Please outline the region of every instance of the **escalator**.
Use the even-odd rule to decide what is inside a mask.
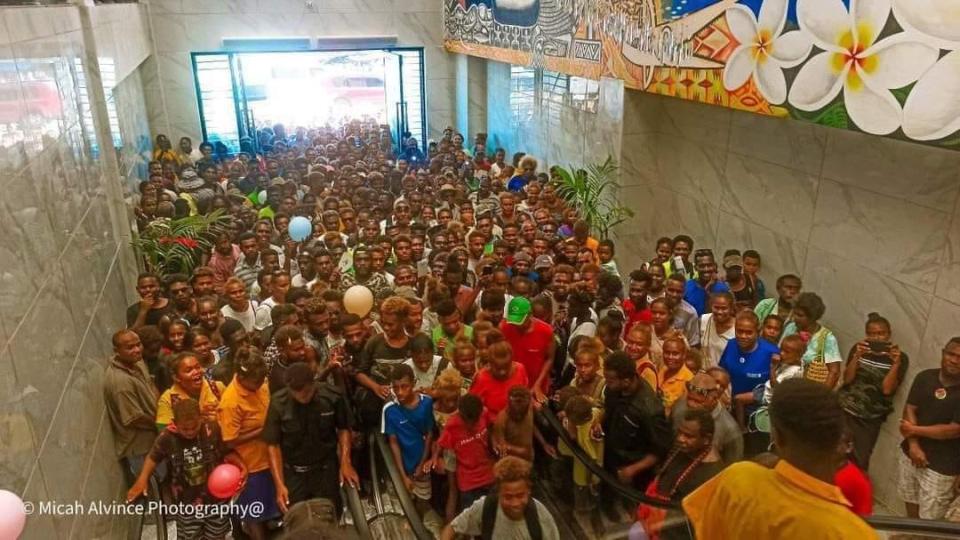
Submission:
[[[559,440],[563,442],[571,449],[574,459],[583,464],[608,489],[624,499],[632,502],[634,506],[642,503],[658,508],[683,511],[678,504],[665,504],[660,501],[651,499],[639,491],[623,484],[586,454],[569,435],[553,412],[545,408],[537,414],[541,425],[548,425]],[[865,520],[878,532],[881,539],[902,540],[939,540],[960,539],[960,523],[949,522],[940,520],[926,520],[892,516],[871,516]],[[551,510],[559,528],[562,522],[566,522],[566,526],[576,538],[596,538],[600,536],[607,540],[627,538],[631,535],[627,526],[617,531],[608,531],[602,535],[590,535],[578,521],[569,503],[571,497],[560,494],[551,494],[549,489],[544,489],[542,480],[538,482],[541,492],[553,497],[553,504],[559,507],[558,511]],[[684,518],[677,520],[667,521],[666,527],[682,527],[690,530],[688,521]],[[561,529],[561,538],[568,538],[564,533]]]

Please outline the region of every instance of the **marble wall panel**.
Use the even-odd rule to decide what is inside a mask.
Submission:
[[[821,170],[829,129],[812,123],[789,121],[736,111],[732,111],[732,121],[729,144],[730,151],[744,156],[751,160],[762,160],[819,177]]]
[[[721,212],[715,249],[716,255],[720,257],[725,249],[739,249],[741,252],[751,248],[762,254],[762,267],[760,275],[765,284],[768,296],[775,294],[775,285],[777,277],[789,273],[801,275],[804,269],[807,256],[807,242],[794,239],[726,212]],[[653,245],[646,245],[643,253],[652,253]]]
[[[31,424],[23,407],[24,393],[16,383],[13,368],[12,356],[9,350],[0,346],[0,390],[5,398],[0,401],[0,452],[4,457],[0,462],[0,484],[6,489],[20,494],[25,488],[30,470],[36,458],[36,446]]]
[[[933,292],[939,271],[940,259],[947,242],[947,231],[950,221],[950,214],[915,205],[908,202],[828,180],[821,180],[810,243],[838,257],[857,262],[928,292]]]
[[[54,517],[49,515],[42,515],[35,513],[28,517],[24,531],[21,535],[20,540],[48,540],[58,538],[57,530],[54,524]],[[37,470],[24,490],[21,498],[25,501],[33,502],[36,506],[40,501],[48,501],[50,498],[46,486],[46,482],[39,470]]]

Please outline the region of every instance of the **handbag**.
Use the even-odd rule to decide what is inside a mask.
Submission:
[[[827,382],[829,372],[824,360],[825,352],[825,346],[826,338],[828,333],[825,329],[821,329],[818,333],[816,340],[815,356],[813,360],[804,366],[804,378],[810,380],[824,384]]]

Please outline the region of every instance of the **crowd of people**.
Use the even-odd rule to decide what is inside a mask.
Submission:
[[[874,533],[857,516],[872,512],[868,466],[881,427],[905,378],[909,357],[895,344],[891,324],[875,312],[866,317],[864,337],[842,356],[836,337],[823,322],[826,304],[795,275],[780,275],[770,293],[759,275],[763,258],[755,251],[697,249],[685,234],[659,239],[641,268],[619,268],[614,240],[597,237],[549,170],[543,171],[533,156],[488,147],[485,133],[468,143],[450,128],[424,150],[407,133],[396,148],[386,125],[354,120],[341,126],[286,132],[281,125],[261,130],[257,146],[226,158],[183,137],[176,149],[160,134],[136,210],[139,225],[218,211],[223,218],[190,274],[139,274],[136,288],[141,300],[126,311],[127,326],[114,334],[115,356],[105,376],[105,394],[118,456],[131,475],[130,501],[143,495],[153,475],[176,502],[216,504],[204,481],[215,466],[226,461],[243,469],[244,481],[237,503],[262,503],[260,515],[229,518],[175,516],[180,538],[265,537],[294,503],[322,498],[341,511],[340,484],[369,489],[370,473],[355,456],[372,432],[386,437],[396,467],[419,512],[442,523],[441,538],[468,535],[490,538],[559,538],[554,517],[532,495],[531,469],[564,493],[573,493],[572,511],[587,516],[600,533],[607,522],[637,521],[652,538],[688,538],[688,527],[674,527],[681,500],[698,538],[780,537],[870,538]],[[918,372],[903,412],[899,488],[911,516],[938,520],[949,513],[960,468],[960,337],[944,345],[941,368]],[[630,503],[572,455],[577,451],[590,457],[614,479],[672,507]],[[298,242],[287,228],[298,216],[310,220],[312,233]],[[373,309],[358,308],[352,298],[359,285],[373,295]],[[551,431],[542,414],[555,414],[566,433]]]

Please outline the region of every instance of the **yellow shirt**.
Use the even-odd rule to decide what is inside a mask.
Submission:
[[[838,487],[818,480],[781,459],[773,470],[751,462],[742,462],[731,465],[685,498],[682,505],[693,527],[698,540],[771,539],[782,540],[867,540],[879,538],[875,531],[851,511],[850,506]]]
[[[184,389],[175,382],[174,385],[163,393],[158,402],[157,406],[156,423],[160,431],[173,422],[173,416],[172,405],[175,400],[186,397],[190,397]],[[212,390],[208,381],[205,378],[202,383],[201,391],[198,400],[201,412],[211,405],[215,407],[219,404],[219,400],[218,396],[223,394],[225,387],[221,382],[215,380],[216,388],[216,393]],[[204,415],[205,419],[217,421],[216,413],[209,415]]]
[[[683,364],[680,369],[676,373],[669,377],[667,375],[667,366],[661,367],[658,373],[658,377],[664,405],[668,415],[673,403],[686,395],[686,383],[692,379],[695,375]]]
[[[242,433],[248,433],[264,426],[270,399],[269,387],[266,380],[257,391],[250,391],[242,387],[235,377],[222,395],[218,411],[218,420],[224,442],[228,443],[239,438]],[[266,442],[258,438],[234,447],[251,474],[270,468]]]
[[[594,407],[592,411],[591,420],[576,427],[576,440],[581,449],[596,462],[601,465],[603,464],[604,443],[602,439],[598,440],[591,435],[591,429],[594,423],[599,423],[602,416],[602,409]],[[573,459],[573,476],[575,485],[581,487],[598,484],[600,479],[592,474],[580,460]],[[558,452],[565,456],[574,456],[572,450],[561,440],[558,444]]]

